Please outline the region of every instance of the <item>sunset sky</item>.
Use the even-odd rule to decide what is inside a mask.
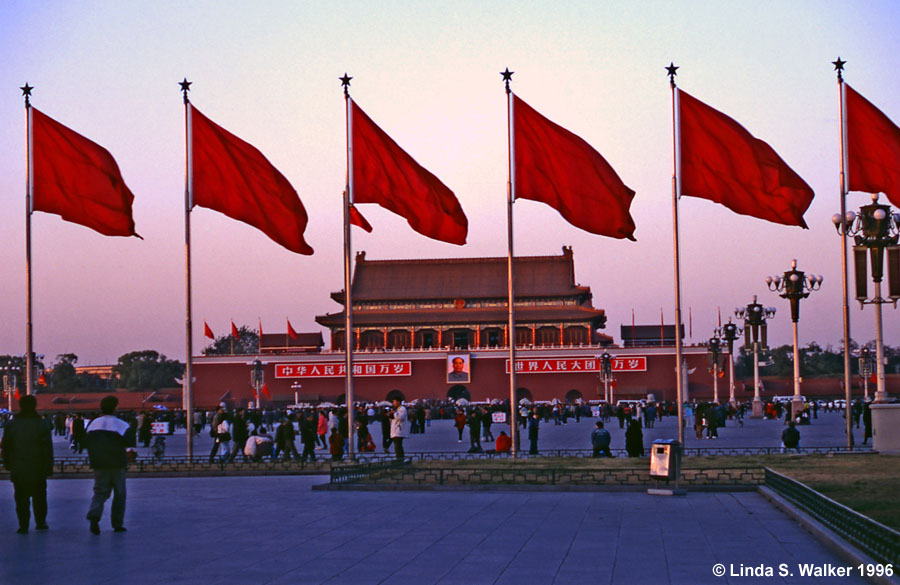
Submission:
[[[344,101],[338,76],[351,74],[353,98],[391,137],[454,191],[469,219],[468,243],[461,247],[430,240],[413,232],[402,218],[370,205],[362,207],[375,232],[353,231],[353,249],[372,259],[506,256],[507,120],[501,70],[514,70],[512,89],[539,112],[585,139],[601,153],[636,194],[632,208],[637,242],[598,237],[574,228],[549,206],[521,199],[515,206],[516,255],[554,255],[573,245],[577,282],[592,287],[595,306],[608,311],[607,332],[618,341],[621,324],[650,324],[674,322],[671,95],[664,67],[674,60],[679,87],[735,119],[774,148],[817,194],[805,217],[809,230],[766,223],[694,197],[680,200],[684,321],[691,312],[694,343],[712,335],[719,306],[725,319],[754,296],[779,310],[769,329],[772,345],[791,342],[788,303],[766,288],[764,277],[785,272],[796,257],[800,269],[825,276],[823,288],[801,304],[800,343],[841,344],[840,242],[830,218],[839,208],[838,92],[831,60],[846,59],[845,79],[896,122],[900,122],[900,6],[895,2],[257,2],[5,1],[0,5],[0,133],[0,264],[0,353],[21,354],[25,351],[25,120],[20,85],[34,85],[32,103],[45,113],[110,150],[135,196],[134,219],[142,238],[110,238],[43,212],[33,215],[34,345],[50,364],[59,353],[76,353],[81,365],[112,363],[123,353],[149,348],[184,360],[184,111],[177,81],[192,80],[191,101],[211,119],[260,149],[296,188],[310,216],[306,237],[316,254],[302,257],[283,249],[253,228],[201,207],[192,212],[194,286],[194,346],[199,354],[204,319],[217,335],[227,333],[230,319],[254,327],[260,317],[266,332],[284,331],[287,316],[298,331],[318,331],[314,315],[340,310],[328,294],[343,287],[341,201],[345,169]],[[874,338],[874,310],[852,305],[853,338],[864,342]],[[884,307],[886,344],[900,345],[900,311]],[[869,194],[851,193],[849,210],[869,202]]]

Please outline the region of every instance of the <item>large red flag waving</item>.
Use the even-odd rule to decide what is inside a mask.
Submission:
[[[414,230],[433,239],[460,245],[465,245],[468,225],[467,219],[455,195],[437,177],[421,166],[368,117],[351,99],[352,115],[351,121],[352,135],[353,203],[375,203],[405,218]]]
[[[132,215],[133,195],[124,182],[116,162],[107,150],[42,113],[31,106],[33,177],[33,210],[61,215],[64,220],[86,226],[108,236],[137,236]]]
[[[847,177],[849,190],[873,193],[883,192],[894,205],[900,206],[900,129],[887,116],[844,82],[847,136],[847,154],[848,162]]]
[[[192,188],[194,204],[216,210],[232,218],[258,228],[273,240],[295,253],[310,255],[314,252],[303,238],[308,218],[297,193],[288,181],[265,157],[259,150],[212,122],[191,104],[192,162],[193,181]]]
[[[543,202],[558,210],[563,217],[573,225],[591,233],[622,239],[634,240],[635,223],[628,212],[635,193],[625,185],[604,158],[583,139],[544,117],[514,94],[514,112],[515,196]]]
[[[807,227],[802,215],[811,203],[814,193],[807,183],[789,167],[767,143],[754,137],[736,121],[679,89],[678,93],[679,107],[681,154],[681,194],[707,199],[724,205],[736,213],[755,217],[777,223]]]

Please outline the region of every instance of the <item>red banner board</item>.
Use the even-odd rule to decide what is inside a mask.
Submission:
[[[346,366],[344,362],[327,362],[311,364],[275,364],[275,379],[292,378],[318,378],[341,377],[345,376]],[[400,376],[412,376],[412,367],[410,361],[397,362],[353,363],[353,375],[359,377]]]
[[[598,373],[600,369],[600,360],[593,358],[540,358],[536,359],[516,359],[516,374],[543,373]],[[647,356],[617,356],[611,360],[613,372],[632,372],[647,371]],[[505,371],[509,374],[509,360],[505,360]]]

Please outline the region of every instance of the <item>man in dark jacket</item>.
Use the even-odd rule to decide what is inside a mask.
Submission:
[[[46,522],[47,511],[46,478],[52,475],[53,463],[51,428],[36,412],[36,398],[28,394],[19,400],[20,411],[5,428],[0,445],[4,465],[9,472],[14,488],[14,497],[19,527],[16,533],[23,534],[28,532],[30,517],[30,507],[34,509],[35,525],[36,530],[45,530],[49,527]]]
[[[591,438],[593,453],[593,457],[600,457],[602,453],[606,457],[613,457],[610,449],[611,437],[609,432],[605,429],[602,421],[597,421],[595,424],[596,428],[592,431]]]
[[[90,464],[94,472],[94,493],[87,516],[90,523],[90,531],[94,534],[100,534],[99,522],[102,515],[104,505],[112,491],[111,522],[115,532],[125,532],[124,521],[126,498],[126,482],[127,448],[135,448],[136,438],[128,423],[114,416],[119,400],[114,396],[107,396],[100,401],[101,415],[90,422],[86,429],[86,441]]]
[[[228,460],[233,461],[239,453],[243,456],[245,463],[248,459],[244,451],[245,446],[249,436],[248,426],[244,414],[244,408],[238,408],[232,420],[232,447]]]

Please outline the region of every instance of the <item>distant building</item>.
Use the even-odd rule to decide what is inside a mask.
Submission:
[[[361,252],[357,254],[352,288],[354,350],[443,348],[461,350],[509,346],[507,258],[481,258],[371,261]],[[612,339],[598,331],[607,322],[604,310],[593,308],[591,289],[575,282],[572,248],[564,247],[561,256],[516,257],[514,262],[516,313],[516,346],[537,347],[579,346],[611,343]],[[317,322],[331,331],[331,350],[344,350],[344,315],[342,311],[316,317]],[[341,291],[332,293],[331,298],[343,306],[345,294]]]
[[[407,400],[418,398],[443,399],[465,397],[475,401],[509,398],[509,342],[507,298],[507,258],[481,258],[406,260],[369,260],[362,251],[357,255],[352,282],[353,299],[354,397],[361,401],[380,401],[396,394]],[[515,270],[517,400],[601,400],[604,392],[599,376],[599,355],[607,351],[614,356],[615,398],[639,398],[676,399],[674,346],[656,343],[624,348],[613,345],[611,337],[601,332],[608,321],[604,309],[594,307],[591,288],[576,283],[572,248],[564,247],[560,255],[515,258]],[[251,363],[257,359],[263,362],[267,396],[260,396],[261,404],[342,400],[345,391],[344,310],[315,317],[331,334],[327,344],[320,333],[301,333],[296,341],[283,333],[264,334],[259,355],[195,356],[195,405],[207,409],[221,401],[245,406],[257,398],[250,384]],[[691,386],[709,387],[705,348],[684,348]],[[343,306],[344,291],[332,292],[331,298]]]

